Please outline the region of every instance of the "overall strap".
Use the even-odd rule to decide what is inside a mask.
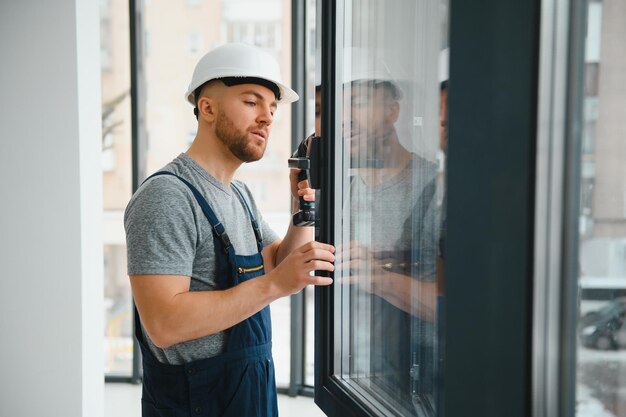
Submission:
[[[263,247],[262,243],[263,237],[262,239],[262,234],[259,227],[257,222],[255,219],[253,214],[242,193],[236,185],[232,182],[232,186],[236,191],[239,195],[241,200],[249,215],[254,232],[257,242],[259,252],[261,252]]]
[[[195,198],[212,227],[214,231],[221,241],[223,245],[223,250],[227,253],[232,245],[228,235],[227,234],[224,227],[218,219],[206,200],[198,190],[189,182],[183,178],[173,173],[166,171],[158,171],[147,178],[144,182],[151,178],[161,175],[170,175],[176,177],[186,185],[192,192]]]

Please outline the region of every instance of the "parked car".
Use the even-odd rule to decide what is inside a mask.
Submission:
[[[583,346],[590,348],[603,349],[601,350],[626,348],[626,297],[621,297],[613,300],[599,310],[588,312],[580,318],[578,327],[580,340]]]

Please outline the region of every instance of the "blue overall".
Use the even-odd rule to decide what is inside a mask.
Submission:
[[[180,365],[170,365],[159,362],[146,345],[140,326],[136,325],[135,333],[143,354],[143,374],[142,417],[172,417],[211,416],[238,417],[272,417],[278,415],[274,368],[271,352],[271,327],[270,310],[267,306],[254,315],[230,328],[226,350],[220,355]],[[182,181],[191,190],[213,230],[213,237],[216,256],[216,281],[219,289],[226,289],[263,274],[262,237],[257,223],[241,192],[234,186],[248,212],[257,241],[258,253],[247,256],[237,255],[224,229],[206,200],[194,186],[184,179],[168,172],[161,171],[151,175],[173,175]],[[140,322],[135,308],[136,323]]]

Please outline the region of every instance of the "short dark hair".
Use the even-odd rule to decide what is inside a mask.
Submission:
[[[361,86],[375,89],[382,88],[389,92],[393,100],[400,100],[402,97],[402,92],[394,82],[386,80],[366,79],[368,80],[358,80],[352,81],[352,85]]]
[[[195,105],[194,109],[193,111],[196,118],[197,120],[198,118],[199,113],[198,106],[198,102],[202,89],[206,86],[208,82],[206,82],[194,90],[194,94],[193,94]]]

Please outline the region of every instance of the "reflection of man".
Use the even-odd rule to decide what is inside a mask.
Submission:
[[[365,68],[352,67],[353,71],[344,87],[343,137],[349,157],[352,176],[350,180],[350,247],[342,249],[345,270],[343,275],[349,282],[357,285],[351,301],[355,319],[354,328],[357,348],[366,343],[368,353],[355,358],[356,371],[369,373],[373,380],[404,406],[411,409],[412,394],[422,395],[432,392],[436,292],[435,271],[437,232],[434,202],[436,165],[409,151],[402,145],[395,126],[399,118],[402,93],[385,65],[381,61],[371,60]],[[363,364],[368,364],[368,369],[362,369]]]
[[[348,142],[351,164],[355,174],[351,180],[351,236],[353,240],[350,255],[352,272],[361,270],[355,267],[354,261],[366,261],[367,268],[366,272],[370,281],[369,290],[402,310],[428,320],[433,320],[434,304],[432,277],[434,270],[434,246],[428,239],[434,239],[433,228],[424,229],[428,222],[434,224],[433,220],[425,217],[434,215],[431,205],[435,188],[436,165],[409,151],[400,143],[395,126],[400,110],[399,102],[401,95],[394,83],[387,81],[352,81],[346,100],[344,122],[344,138]],[[420,250],[415,252],[417,243]]]

